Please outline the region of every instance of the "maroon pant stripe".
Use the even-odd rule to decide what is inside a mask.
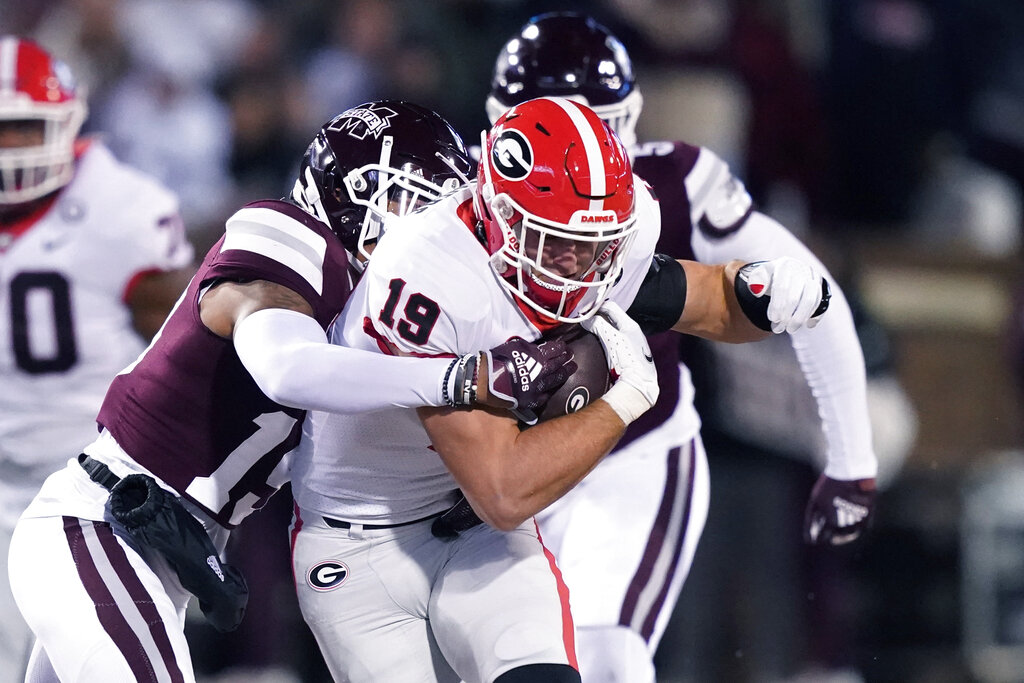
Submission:
[[[152,598],[130,563],[124,550],[117,541],[109,524],[95,524],[97,535],[110,563],[122,581],[128,593],[138,608],[147,625],[163,661],[171,677],[172,683],[184,683],[184,676],[179,667],[166,629],[166,625],[159,613]]]
[[[79,519],[71,517],[63,516],[65,534],[82,583],[93,602],[99,620],[104,629],[121,652],[138,681],[151,681],[155,683],[157,679],[153,666],[138,637],[131,628],[104,582],[89,551]],[[109,525],[96,522],[96,527]]]
[[[689,474],[685,491],[686,500],[684,507],[680,530],[675,542],[672,559],[669,568],[657,597],[642,625],[641,634],[645,641],[649,640],[654,630],[655,623],[664,606],[668,591],[676,573],[690,519],[696,462],[695,461],[695,449],[691,443],[689,459]],[[676,462],[678,468],[678,456]]]
[[[686,490],[678,492],[680,451],[679,447],[671,449],[668,454],[666,480],[663,496],[639,566],[628,588],[619,617],[619,625],[630,626],[633,621],[640,594],[650,581],[658,558],[666,542],[666,537],[676,497],[681,493],[687,497],[684,507],[684,518],[677,538],[673,539],[673,559],[651,611],[645,616],[640,633],[646,641],[653,631],[654,623],[667,595],[668,588],[675,573],[690,515],[690,498],[693,485],[694,467],[694,444],[690,442],[690,467]]]

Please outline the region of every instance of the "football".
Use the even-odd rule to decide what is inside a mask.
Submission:
[[[611,378],[605,353],[601,343],[597,336],[589,332],[579,325],[572,325],[567,332],[550,337],[564,340],[571,351],[578,368],[559,389],[554,392],[545,405],[538,413],[539,421],[545,420],[578,411],[605,393],[611,384]]]

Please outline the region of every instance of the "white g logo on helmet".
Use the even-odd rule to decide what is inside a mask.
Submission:
[[[492,145],[491,154],[491,159],[494,169],[504,178],[515,181],[522,180],[528,177],[533,168],[534,154],[529,142],[523,134],[517,130],[506,130],[499,135]]]

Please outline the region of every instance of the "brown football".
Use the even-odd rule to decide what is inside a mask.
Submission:
[[[577,324],[570,325],[568,332],[552,334],[550,338],[563,339],[571,351],[578,368],[574,373],[549,399],[545,405],[539,412],[540,421],[578,411],[605,393],[610,385],[611,379],[604,350],[598,337]]]

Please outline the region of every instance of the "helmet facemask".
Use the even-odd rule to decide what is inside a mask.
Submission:
[[[421,167],[409,161],[398,167],[390,166],[393,140],[390,136],[384,136],[382,143],[379,163],[363,165],[348,172],[343,179],[349,202],[366,209],[359,230],[356,248],[365,261],[370,258],[370,247],[383,235],[385,219],[389,215],[403,216],[414,212],[463,185],[458,177],[446,178],[441,185],[425,178]]]
[[[439,184],[424,177],[423,168],[412,162],[405,162],[399,167],[390,166],[394,140],[392,136],[384,136],[381,141],[381,154],[377,162],[359,166],[348,171],[339,183],[335,164],[331,162],[322,174],[322,183],[318,183],[308,165],[303,170],[304,175],[297,180],[290,196],[303,208],[330,225],[345,225],[339,233],[355,238],[345,244],[350,253],[350,262],[357,272],[362,272],[371,255],[372,247],[382,236],[386,219],[390,215],[402,216],[413,212],[462,186],[465,181],[456,176],[446,178]],[[325,203],[320,194],[322,190],[330,193],[332,201]],[[331,212],[327,206],[339,207],[339,211]],[[438,157],[446,163],[451,163],[438,152]]]

